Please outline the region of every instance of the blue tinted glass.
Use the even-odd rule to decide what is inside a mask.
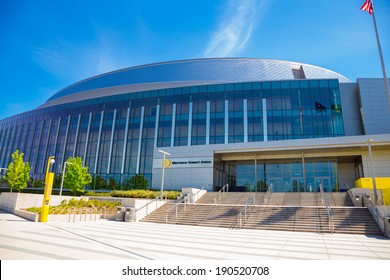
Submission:
[[[216,90],[216,86],[214,85],[211,85],[207,86],[207,91],[210,92],[215,92]]]
[[[192,87],[191,88],[191,93],[198,93],[199,92],[199,88],[196,86]]]
[[[274,82],[270,83],[272,84],[272,89],[280,89],[280,82],[276,81],[278,82]]]
[[[298,88],[299,88],[299,82],[297,81],[290,81],[290,87],[295,89]]]
[[[241,83],[236,83],[238,84],[234,84],[234,90],[238,91],[243,89],[243,84]]]
[[[306,80],[302,80],[298,83],[300,83],[300,88],[309,88],[309,82]]]
[[[224,84],[220,84],[218,85],[217,86],[217,90],[218,92],[225,91],[225,85]]]
[[[282,81],[281,84],[281,88],[284,89],[290,88],[290,83],[287,81]]]
[[[320,80],[319,83],[319,87],[322,88],[328,88],[329,85],[328,80]]]
[[[310,83],[310,87],[313,88],[318,88],[319,85],[318,80],[310,80],[309,83]]]
[[[226,84],[225,86],[225,90],[228,91],[233,91],[234,87],[233,89],[233,84]]]
[[[262,89],[271,89],[271,83],[269,82],[263,82],[262,85]]]
[[[254,83],[253,84],[253,89],[256,90],[261,89],[261,83],[257,82],[256,82]]]

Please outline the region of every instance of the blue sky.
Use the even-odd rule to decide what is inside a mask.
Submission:
[[[1,88],[0,119],[36,108],[57,91],[73,83],[95,75],[122,68],[163,61],[193,58],[214,57],[255,57],[288,60],[317,65],[340,73],[353,81],[360,77],[382,77],[372,18],[367,12],[359,11],[364,0],[313,1],[309,0],[170,0],[163,1],[141,0],[33,0],[0,0],[0,84]],[[387,70],[390,77],[390,0],[374,0],[374,8]]]

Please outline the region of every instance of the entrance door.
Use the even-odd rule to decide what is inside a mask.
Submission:
[[[304,179],[302,178],[293,178],[291,179],[292,183],[292,191],[295,192],[305,192],[304,183]],[[305,190],[308,191],[310,190]]]
[[[279,192],[283,191],[282,178],[269,178],[268,181],[268,187],[270,187],[271,185],[272,191],[273,192]]]
[[[328,177],[316,177],[315,180],[316,191],[319,192],[320,192],[320,185],[322,185],[324,192],[330,192],[331,190],[330,182],[330,178]]]

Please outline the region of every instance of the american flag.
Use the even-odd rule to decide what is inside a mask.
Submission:
[[[373,5],[371,0],[366,0],[363,5],[362,5],[360,9],[364,11],[367,11],[371,16],[373,13]]]

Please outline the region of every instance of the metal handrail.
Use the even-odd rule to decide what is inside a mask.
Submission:
[[[363,195],[364,204],[366,205],[366,201],[368,205],[367,207],[373,217],[383,233],[385,233],[385,218],[378,209],[372,202],[368,197],[367,195]]]
[[[184,203],[184,210],[186,210],[186,205],[189,197],[185,196],[184,197],[174,204],[173,206],[166,210],[165,215],[165,223],[168,223],[168,214],[174,210],[175,209],[176,211],[175,218],[177,218],[178,212],[178,206],[183,203]]]
[[[322,184],[319,185],[322,198],[322,201],[326,208],[328,219],[328,225],[330,233],[333,233],[334,231],[334,223],[333,212],[330,206],[329,202],[329,198],[325,196]]]
[[[266,193],[264,197],[264,204],[267,204],[267,206],[269,202],[271,197],[272,191],[272,185],[271,185],[269,186],[268,187]]]
[[[164,196],[165,194],[165,201],[167,201],[167,196],[169,196],[165,193],[164,195],[163,193],[163,196],[159,196],[157,197],[153,200],[149,202],[143,206],[139,208],[134,211],[135,214],[139,211],[146,207],[147,209],[146,213],[147,212],[146,216],[147,215],[149,214],[148,210],[148,206],[153,203],[155,202],[156,204],[156,208],[157,206],[158,201],[162,201],[164,200]]]
[[[250,210],[252,210],[255,204],[255,194],[252,194],[248,199],[245,204],[241,209],[237,216],[236,220],[233,223],[231,227],[233,229],[238,222],[239,228],[240,229],[241,229],[243,224],[242,220],[242,216],[244,216],[244,221],[245,223],[248,217],[248,208],[251,206]]]
[[[228,183],[226,184],[217,192],[215,196],[214,201],[216,203],[221,201],[221,196],[223,196],[225,192],[229,192],[229,185]]]
[[[330,206],[329,202],[329,198],[327,197],[325,197],[325,204],[327,212],[328,218],[328,225],[330,233],[333,233],[334,231],[334,219],[333,212]]]
[[[202,190],[203,192],[205,187],[202,187],[202,188],[198,190],[195,194],[191,194],[191,201],[193,205],[195,202],[195,198]]]

